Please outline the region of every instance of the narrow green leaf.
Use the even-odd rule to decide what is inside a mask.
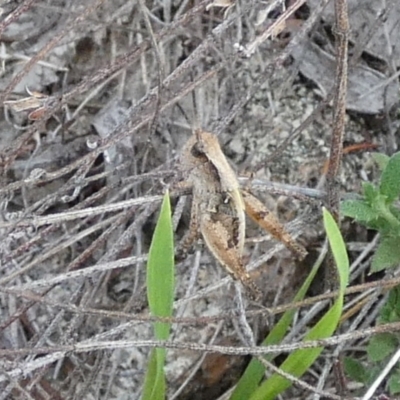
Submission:
[[[375,253],[373,257],[371,268],[371,272],[377,272],[400,264],[400,237],[386,237],[382,238]]]
[[[371,207],[371,206],[362,200],[346,200],[341,205],[341,211],[345,216],[350,217],[358,221],[358,222],[362,222],[366,223],[372,220],[376,219],[377,215],[375,211]]]
[[[154,233],[148,256],[147,269],[147,295],[151,314],[160,317],[170,317],[172,313],[174,294],[174,255],[173,232],[171,216],[171,209],[168,191],[164,197],[160,213]],[[165,340],[169,338],[170,323],[155,322],[155,335],[157,340]]]
[[[340,283],[339,292],[342,296],[348,284],[349,276],[349,261],[347,252],[345,244],[341,233],[339,228],[331,214],[323,207],[323,219],[324,225],[337,268],[338,268]]]
[[[164,349],[152,349],[150,355],[147,367],[142,395],[142,399],[145,400],[151,399],[154,400],[165,400],[165,378],[164,374],[158,377],[158,355],[156,354],[156,350],[166,350]]]
[[[168,191],[164,197],[159,216],[150,247],[147,265],[147,294],[149,305],[151,315],[159,317],[172,317],[174,293],[174,253],[173,232],[171,216],[171,209]],[[164,368],[166,353],[165,348],[158,348],[151,351],[143,389],[142,400],[165,400],[166,386]],[[169,337],[171,324],[166,322],[154,322],[155,337],[159,340],[167,340]]]
[[[398,198],[400,191],[400,151],[391,156],[390,160],[388,161],[387,165],[382,174],[380,181],[380,192],[387,197],[388,201],[391,202]]]
[[[367,353],[370,360],[375,362],[384,360],[388,356],[394,352],[397,348],[399,343],[397,339],[394,334],[388,333],[382,333],[371,337],[367,347]]]
[[[362,383],[367,384],[369,379],[369,375],[366,369],[361,362],[350,357],[345,357],[344,360],[344,368],[346,375],[350,377],[350,379],[354,380],[354,381]]]
[[[235,400],[248,399],[256,389],[264,375],[265,371],[265,367],[256,359],[252,359],[238,383],[229,400]],[[280,343],[291,325],[296,310],[287,310],[276,324],[261,345],[265,346]],[[321,258],[318,263],[315,263],[307,278],[295,296],[292,302],[296,302],[302,300],[306,294],[321,264],[323,259]],[[271,361],[277,356],[272,354],[264,357],[269,361]]]
[[[339,322],[343,306],[344,292],[349,280],[349,263],[344,242],[339,229],[334,220],[327,210],[323,209],[323,217],[325,229],[327,233],[332,252],[338,269],[340,285],[339,291],[339,295],[334,304],[308,333],[305,337],[305,341],[325,338],[331,336],[335,330]],[[295,351],[289,355],[280,368],[286,372],[298,377],[304,374],[314,362],[323,350],[323,348],[313,348],[311,349],[302,349]],[[250,399],[253,400],[272,400],[286,389],[291,386],[291,382],[278,374],[274,374],[256,390]]]

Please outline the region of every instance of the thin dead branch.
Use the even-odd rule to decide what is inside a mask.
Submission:
[[[346,114],[346,102],[348,70],[348,44],[349,26],[347,4],[347,0],[335,0],[336,28],[335,26],[336,48],[336,75],[333,111],[333,124],[329,160],[326,183],[327,191],[327,205],[328,209],[338,224],[340,224],[339,210],[340,198],[340,190],[339,175],[343,152],[343,141],[345,132]],[[336,288],[338,284],[338,280],[337,271],[331,254],[326,265],[324,281],[325,288],[332,289]]]

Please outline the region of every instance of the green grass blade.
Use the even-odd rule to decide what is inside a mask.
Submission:
[[[152,315],[162,317],[170,317],[172,314],[174,295],[174,253],[173,232],[171,216],[171,209],[168,191],[164,197],[160,213],[153,236],[149,252],[147,266],[147,294],[150,311]],[[169,338],[170,323],[155,322],[155,337],[159,340],[165,340]]]
[[[148,363],[146,373],[143,390],[142,396],[142,400],[146,400],[150,399],[155,400],[164,400],[165,398],[166,388],[165,377],[163,373],[160,376],[160,370],[159,365],[164,366],[159,361],[160,358],[155,351],[159,350],[164,351],[164,358],[165,356],[165,349],[152,349]]]
[[[174,278],[174,254],[173,231],[171,216],[171,209],[168,191],[164,197],[159,216],[150,247],[147,265],[147,295],[151,315],[161,317],[171,317],[173,308],[174,292],[175,283]],[[164,367],[166,351],[162,348],[152,350],[150,357],[145,379],[142,398],[144,400],[161,400],[165,399],[166,384],[165,382]],[[167,340],[169,337],[171,324],[166,322],[154,322],[155,338],[159,340]]]
[[[229,400],[235,400],[248,399],[257,388],[265,372],[265,368],[257,359],[253,359],[249,364],[237,385]],[[291,325],[296,310],[287,310],[282,316],[263,342],[262,345],[266,346],[280,343]],[[299,301],[303,299],[313,280],[322,262],[323,258],[317,261],[301,287],[295,296],[293,302]],[[272,361],[277,355],[272,354],[264,357],[269,361]]]
[[[349,261],[345,243],[339,228],[331,214],[323,207],[323,219],[325,230],[327,234],[330,245],[334,258],[336,266],[338,270],[339,278],[339,298],[343,296],[346,288],[349,282]]]
[[[331,336],[335,330],[339,322],[342,311],[344,298],[344,292],[348,283],[349,275],[349,263],[344,242],[339,229],[334,220],[327,210],[323,209],[323,215],[324,225],[338,270],[340,283],[339,295],[334,304],[310,331],[305,337],[305,340],[312,340],[324,338]],[[314,362],[323,350],[322,348],[315,348],[311,349],[300,349],[290,354],[281,366],[282,370],[297,377],[302,376]],[[252,400],[272,400],[286,389],[291,386],[291,382],[278,374],[274,374],[258,388],[250,398]]]

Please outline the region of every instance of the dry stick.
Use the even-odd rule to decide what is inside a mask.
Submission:
[[[303,41],[307,39],[307,36],[311,29],[321,16],[323,10],[330,0],[322,0],[314,7],[313,7],[311,16],[304,22],[304,25],[296,35],[294,36],[278,58],[279,64],[282,65],[284,61],[288,58],[295,48],[299,46]]]
[[[34,218],[18,221],[0,222],[0,228],[3,228],[13,226],[29,226],[33,225],[36,227],[51,224],[74,220],[78,218],[91,217],[108,212],[117,211],[146,203],[158,202],[162,201],[163,195],[157,195],[155,196],[147,196],[143,198],[131,199],[112,204],[86,208],[82,210],[70,211],[63,213],[58,213],[46,216],[38,217],[32,217]]]
[[[337,57],[336,76],[336,83],[334,101],[333,128],[328,169],[327,174],[327,187],[328,207],[337,222],[339,221],[339,187],[337,179],[340,168],[343,148],[343,140],[345,128],[346,99],[347,83],[347,67],[348,37],[349,25],[347,11],[347,0],[335,0],[336,28],[335,32],[336,40]]]
[[[124,230],[114,242],[112,247],[107,250],[96,263],[99,264],[116,259],[117,257],[123,250],[132,246],[132,241],[130,238],[136,230],[137,232],[142,230],[142,227],[151,214],[157,209],[157,205],[152,204],[143,208],[139,214],[137,208],[132,208],[128,214],[126,213],[121,214],[121,217],[125,218],[125,221],[130,220],[136,213],[136,218],[129,227],[130,228]],[[90,296],[85,300],[80,303],[83,306],[95,301],[96,295],[101,288],[105,288],[107,282],[111,275],[111,271],[109,271],[91,278],[92,288],[90,292]],[[135,263],[137,267],[144,264],[140,262]],[[140,257],[142,252],[137,252],[137,257]],[[131,296],[135,296],[133,292]],[[135,288],[136,290],[138,285],[137,284]],[[91,246],[98,248],[98,246]],[[120,222],[119,226],[122,226]]]
[[[146,116],[135,124],[132,120],[133,116],[143,115],[145,106],[150,107],[154,101],[157,92],[155,88],[133,108],[127,121],[116,128],[109,138],[103,141],[101,146],[94,150],[88,155],[61,169],[57,172],[52,174],[46,174],[49,181],[72,171],[78,167],[89,158],[93,159],[103,151],[120,140],[135,132],[151,120],[151,117]],[[235,21],[233,17],[216,27],[213,31],[191,55],[164,80],[163,86],[168,86],[177,79],[195,63],[204,53],[207,48]],[[145,44],[133,52],[134,58],[131,52],[121,57],[115,64],[100,71],[93,76],[89,77],[63,96],[63,102],[75,94],[85,90],[92,85],[127,65],[126,58],[131,62],[147,48],[149,42],[142,42]],[[12,147],[10,153],[4,152],[0,155],[4,160],[2,164],[5,167],[11,163],[13,159],[17,156],[23,143],[32,135],[36,128],[33,125]],[[181,25],[186,23],[195,15],[204,8],[208,2],[204,1],[192,9],[179,20],[179,24],[176,22],[172,24],[174,29],[178,29]],[[160,113],[180,100],[178,95],[161,107]],[[14,190],[22,183],[16,183],[0,189],[0,193],[10,191],[12,186]],[[46,116],[49,117],[62,105],[58,104],[46,111]],[[209,79],[218,69],[218,67],[213,71],[203,74],[202,78]],[[159,40],[167,34],[171,30],[166,30],[161,32],[157,37]],[[201,84],[201,78],[198,79],[197,84]],[[184,88],[180,93],[185,93]]]
[[[386,333],[395,333],[400,331],[400,322],[394,322],[338,335],[323,339],[302,341],[294,343],[265,346],[243,346],[237,347],[233,346],[211,345],[186,342],[163,341],[147,340],[110,340],[102,341],[86,340],[73,344],[48,347],[9,349],[0,349],[0,357],[10,357],[19,355],[50,354],[58,353],[61,358],[65,357],[65,352],[85,353],[90,351],[111,350],[131,348],[159,348],[178,349],[238,356],[248,355],[259,356],[270,354],[289,353],[299,349],[305,349],[327,347],[333,346],[347,341],[364,339],[377,334]],[[8,373],[12,376],[28,373],[28,370],[22,371],[18,368]],[[4,381],[6,377],[0,375],[0,382]]]
[[[86,91],[98,83],[103,81],[116,72],[125,68],[138,58],[144,51],[148,50],[151,43],[147,40],[133,50],[118,57],[114,62],[99,70],[95,74],[90,73],[82,80],[80,84],[76,85],[68,92],[63,95],[61,99],[54,98],[54,105],[45,110],[43,119],[48,119],[61,108],[63,104],[77,95]],[[6,169],[20,153],[23,146],[32,136],[37,129],[41,121],[38,122],[29,127],[30,128],[6,149],[0,153],[0,166]],[[206,0],[191,9],[184,15],[169,26],[161,31],[156,37],[160,40],[175,31],[182,29],[182,26],[186,25],[191,19],[205,8],[209,0]],[[150,93],[146,98],[151,99]],[[230,25],[227,23],[224,28]]]
[[[198,326],[199,325],[208,324],[222,320],[231,320],[239,315],[233,311],[225,314],[203,317],[177,317],[167,318],[153,317],[145,314],[135,315],[124,312],[98,309],[79,307],[65,303],[59,303],[51,300],[45,299],[43,293],[38,294],[30,290],[29,286],[24,288],[19,286],[11,288],[0,287],[0,293],[4,293],[20,297],[30,301],[37,302],[54,308],[58,308],[69,312],[108,318],[138,322],[165,322],[177,324],[192,325]],[[249,316],[264,315],[278,315],[290,310],[298,309],[302,307],[310,306],[324,300],[337,297],[338,292],[334,292],[308,298],[302,301],[294,302],[270,308],[264,308],[260,310],[250,311],[246,314]],[[356,285],[346,289],[345,295],[355,294],[373,288],[380,290],[388,290],[400,284],[400,278],[396,278],[385,281],[371,282],[366,284]],[[76,276],[65,276],[63,279],[75,278]],[[140,261],[137,257],[134,261],[138,262]],[[0,324],[0,330],[5,327]],[[131,264],[127,264],[123,266],[128,266]]]
[[[171,394],[170,400],[175,400],[189,384],[195,377],[196,373],[200,370],[206,357],[207,357],[207,354],[203,354],[200,358],[196,363],[196,364],[192,366],[191,370],[187,372],[184,381],[172,395]],[[216,327],[214,333],[209,341],[212,345],[217,339],[219,334],[220,334],[223,327],[223,322],[221,321]]]
[[[0,36],[1,38],[3,32],[6,28],[8,26],[13,22],[23,13],[30,9],[36,0],[27,0],[17,8],[6,17],[0,24]]]
[[[149,49],[151,44],[150,40],[145,40],[133,50],[122,55],[116,58],[115,62],[112,63],[101,69],[93,75],[93,73],[87,75],[82,81],[82,82],[75,86],[67,93],[63,96],[63,100],[67,101],[73,98],[78,94],[85,92],[91,87],[105,79],[116,72],[127,67],[143,53]],[[189,11],[166,28],[161,30],[159,33],[155,35],[155,39],[159,41],[178,30],[180,31],[193,17],[204,10],[209,0],[204,0],[194,7],[189,10]],[[166,85],[165,81],[162,85]],[[151,95],[149,94],[146,99]]]
[[[306,382],[274,365],[273,363],[268,361],[265,357],[257,357],[257,359],[266,369],[271,370],[275,373],[290,381],[293,385],[323,397],[325,399],[341,400],[345,400],[346,398],[341,396],[335,395],[328,392],[319,390]]]
[[[6,264],[12,260],[17,258],[22,254],[27,252],[31,248],[41,240],[43,240],[50,234],[58,229],[58,225],[51,225],[38,233],[38,234],[29,240],[13,250],[4,255],[0,259],[1,264]],[[79,203],[75,206],[71,208],[71,211],[80,209],[84,208],[97,201],[107,194],[115,185],[111,185],[103,188],[97,192],[94,193],[89,197]],[[98,175],[86,178],[86,182],[89,183],[94,180],[101,179],[105,174],[105,176],[109,174],[109,172],[98,174]],[[145,179],[152,174],[145,174],[136,178],[139,180],[143,177]],[[65,190],[70,190],[75,186],[67,184]],[[130,181],[134,181],[135,177],[131,177],[129,180],[128,177],[126,182],[128,185]]]
[[[0,279],[0,284],[5,284],[11,281],[24,273],[26,273],[35,267],[38,263],[42,263],[46,260],[52,256],[56,254],[62,249],[68,248],[70,246],[74,243],[106,226],[111,224],[119,219],[124,219],[117,215],[106,220],[102,221],[90,226],[86,229],[74,234],[74,235],[67,240],[63,240],[62,242],[51,248],[47,251],[42,253],[37,257],[23,267],[11,273],[9,273],[4,277]]]
[[[116,216],[111,219],[118,220],[116,224],[104,232],[81,254],[67,266],[66,270],[69,271],[76,269],[83,264],[83,263],[93,252],[101,243],[105,241],[110,233],[114,229],[125,220],[131,216],[129,214],[134,212],[130,210],[130,213],[127,213],[121,214],[121,216]],[[36,301],[33,301],[19,309],[14,315],[9,318],[7,322],[3,324],[0,330],[7,326],[20,316],[24,314],[31,307],[36,304]],[[53,286],[40,295],[43,297],[49,293],[55,286]],[[52,225],[49,229],[55,228]],[[27,268],[25,266],[24,270]]]
[[[145,4],[144,0],[139,0],[140,7],[146,27],[149,32],[156,60],[158,65],[157,88],[157,94],[154,115],[150,124],[149,135],[146,145],[146,148],[144,153],[141,172],[144,173],[147,159],[151,144],[151,140],[155,132],[157,124],[157,120],[159,115],[160,110],[163,87],[162,83],[165,75],[164,63],[161,56],[159,46],[147,12],[148,10]]]
[[[335,29],[337,57],[336,76],[336,82],[334,99],[333,118],[333,127],[327,176],[326,184],[327,190],[327,207],[338,224],[340,223],[339,218],[339,210],[340,198],[338,176],[340,168],[343,150],[343,140],[345,127],[347,80],[348,73],[347,70],[348,40],[349,26],[347,6],[347,0],[335,0],[336,29]],[[324,285],[326,289],[334,290],[338,286],[338,275],[331,252],[324,271]]]
[[[286,20],[299,8],[304,4],[306,0],[296,0],[290,7],[286,9],[284,13],[278,17],[276,21],[272,24],[260,35],[251,43],[247,45],[244,51],[247,57],[251,56],[259,46],[269,38],[274,36],[282,31],[282,27]]]
[[[19,310],[10,318],[0,326],[0,330],[4,329],[10,323],[20,316],[35,303],[39,303],[63,310],[82,315],[91,315],[93,316],[131,321],[125,324],[125,330],[134,324],[135,326],[138,322],[147,323],[152,323],[157,321],[162,322],[168,322],[177,324],[192,325],[196,326],[201,325],[206,325],[223,320],[231,320],[238,317],[237,313],[233,312],[223,315],[195,318],[159,318],[146,315],[133,315],[129,313],[79,307],[72,304],[62,303],[62,304],[43,298],[52,288],[48,289],[45,293],[39,294],[35,294],[32,292],[2,288],[0,291],[12,295],[24,298],[31,301],[25,307]],[[249,316],[267,312],[269,314],[277,314],[291,309],[298,308],[305,305],[314,303],[321,300],[322,296],[318,296],[311,299],[307,299],[306,301],[279,306],[273,309],[262,310],[248,313]],[[365,285],[359,285],[347,289],[346,294],[354,293],[365,290]],[[380,288],[386,288],[397,286],[400,279],[389,281]],[[370,282],[367,286],[372,286]],[[327,298],[326,294],[324,297]]]
[[[352,55],[350,61],[350,66],[354,66],[358,63],[361,56],[365,48],[376,33],[380,27],[382,27],[384,23],[387,19],[394,5],[394,1],[390,1],[387,5],[385,1],[381,3],[382,7],[375,15],[375,20],[370,23],[367,30],[363,33],[358,38],[357,42],[352,50]]]
[[[29,341],[31,348],[43,346],[44,343],[48,343],[52,334],[53,334],[58,330],[57,328],[65,316],[65,312],[62,311],[56,316],[51,320],[44,330],[37,331]],[[83,297],[83,291],[84,283],[83,283],[72,292],[68,299],[69,303],[75,304],[82,295]],[[34,376],[31,376],[30,384],[32,388],[35,382],[46,376],[50,368],[48,364],[45,368],[38,370]],[[74,316],[68,321],[68,325],[63,329],[61,334],[59,338],[59,343],[67,343],[63,337],[66,333],[70,331],[72,323],[76,317]],[[31,356],[20,361],[22,365],[29,363],[34,358]],[[21,360],[13,360],[15,362]],[[60,342],[60,339],[64,341]]]
[[[130,127],[129,120],[127,130],[124,129],[125,125],[119,128],[117,134],[110,139],[106,140],[104,145],[96,149],[91,153],[83,157],[69,165],[53,173],[46,173],[46,178],[44,181],[51,180],[70,172],[96,157],[110,145],[114,144],[128,135],[138,130],[151,120],[151,116],[144,116],[139,122]],[[65,213],[66,220],[71,220],[85,216],[97,214],[104,212],[113,211],[143,203],[143,199],[131,199],[117,204],[90,208],[85,212],[84,210]],[[169,108],[179,101],[198,86],[216,74],[221,66],[217,66],[216,69],[207,72],[201,76],[194,82],[192,82],[174,95],[173,99],[169,101],[161,107],[161,112]],[[18,221],[4,222],[0,222],[0,227],[21,226],[28,226],[32,223],[38,223],[42,225],[59,222],[59,217],[55,213],[53,217],[43,219],[34,217],[30,222]],[[148,196],[145,200],[154,201],[159,201],[163,196]],[[7,190],[6,188],[0,188],[0,193]]]
[[[142,262],[147,260],[147,255],[139,257],[129,257],[116,260],[116,261],[99,264],[89,267],[82,269],[64,273],[58,275],[52,278],[47,278],[41,279],[34,281],[30,284],[22,285],[24,287],[25,285],[28,289],[31,287],[49,286],[55,284],[61,283],[62,281],[70,279],[83,278],[90,276],[98,272],[104,272],[109,271],[114,269],[118,269],[130,266],[138,262]],[[14,274],[13,274],[0,279],[0,285],[7,282],[12,278],[14,278]]]
[[[212,127],[211,131],[215,133],[218,136],[224,132],[229,124],[232,122],[237,115],[248,102],[251,98],[253,93],[249,92],[244,95],[239,97],[239,101],[233,106],[229,112],[224,118],[220,120]],[[256,87],[259,88],[259,86]]]
[[[383,381],[394,367],[395,367],[398,362],[400,358],[400,349],[398,349],[394,355],[391,358],[382,371],[369,388],[365,394],[362,398],[362,400],[370,400],[376,391]]]
[[[71,212],[68,212],[64,215],[67,220],[88,216],[92,216],[100,214],[104,212],[114,211],[143,203],[143,199],[132,199],[112,205],[95,207],[84,210],[79,210]],[[195,88],[196,86],[201,84],[205,80],[214,75],[217,71],[213,70],[206,73],[195,82],[193,82],[182,90],[181,92],[177,94],[174,100],[162,107],[162,110],[170,106]],[[4,223],[3,227],[17,226],[20,224],[29,226],[32,223],[37,223],[40,225],[45,225],[51,223],[57,223],[61,222],[59,216],[63,218],[62,214],[58,215],[56,214],[49,218],[43,216],[44,220],[40,218],[38,219],[34,217],[27,225],[24,221],[13,221]],[[160,201],[163,196],[150,196],[146,198],[146,202],[153,201]],[[151,118],[147,118],[136,126],[137,127],[143,124]]]
[[[98,155],[125,138],[139,130],[151,120],[152,116],[145,114],[143,110],[137,110],[135,109],[140,118],[138,122],[134,121],[130,118],[120,125],[110,134],[108,138],[100,142],[100,146],[96,148],[90,153],[62,168],[53,172],[45,171],[39,182],[42,183],[52,181],[73,171],[83,165],[96,159]],[[187,85],[178,92],[160,108],[160,113],[170,108],[198,86],[215,75],[223,66],[220,64],[215,66],[215,69],[208,71],[202,75],[195,81]],[[30,178],[16,182],[0,188],[0,193],[7,193],[10,191],[14,191],[31,182]],[[180,76],[190,65],[185,64],[189,57],[172,73],[165,80],[163,85],[167,85],[171,84],[171,80]],[[9,159],[16,155],[15,153],[9,157],[5,154],[7,164]],[[149,96],[145,96],[147,100],[152,95],[151,91]],[[148,106],[150,107],[152,103],[150,100]],[[193,59],[189,62],[194,63]]]
[[[130,207],[149,203],[162,201],[162,195],[157,195],[153,196],[148,196],[125,200],[120,202],[91,207],[83,207],[83,202],[69,211],[51,214],[43,216],[34,215],[18,220],[4,221],[0,221],[0,228],[21,227],[28,227],[34,225],[35,227],[75,220],[82,218],[90,217],[104,213],[122,210]],[[325,192],[319,190],[307,188],[300,188],[295,186],[255,179],[251,182],[253,187],[260,189],[266,188],[269,193],[280,194],[297,198],[306,201],[312,199],[319,201],[325,198]],[[188,194],[192,191],[188,188],[182,189],[171,191],[171,196],[175,196]],[[109,188],[105,188],[102,192],[97,192],[89,200],[92,202],[103,196],[107,192]],[[239,178],[239,182],[244,186],[251,180],[248,178]],[[169,175],[171,171],[165,171],[165,175]],[[12,253],[15,258],[18,254]],[[24,251],[28,249],[23,245]],[[35,242],[35,237],[30,240]],[[8,262],[10,257],[6,256]],[[128,183],[129,178],[125,179]]]
[[[91,5],[87,7],[73,20],[69,23],[55,36],[50,41],[45,44],[41,50],[25,64],[24,68],[17,74],[7,86],[4,91],[4,93],[0,95],[0,105],[5,100],[14,88],[37,62],[43,58],[48,52],[54,48],[61,39],[73,29],[76,29],[77,25],[84,21],[87,17],[90,14],[106,0],[95,0]]]

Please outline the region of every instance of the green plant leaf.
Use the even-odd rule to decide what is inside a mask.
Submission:
[[[324,225],[328,238],[330,245],[338,271],[339,275],[339,294],[340,294],[343,295],[346,288],[348,284],[349,276],[349,261],[345,243],[339,228],[331,214],[323,207],[323,219]],[[338,300],[342,297],[339,295]]]
[[[396,207],[393,205],[389,205],[389,210],[398,221],[400,221],[400,210]],[[397,234],[400,236],[400,233]]]
[[[400,151],[391,156],[388,162],[386,167],[383,171],[381,176],[379,189],[381,194],[386,195],[388,202],[392,202],[397,199],[400,193]]]
[[[366,203],[362,200],[346,200],[341,205],[341,211],[345,216],[350,217],[360,222],[368,223],[368,222],[373,220],[377,218],[376,212],[372,209],[370,205]]]
[[[386,155],[387,154],[373,152],[372,154],[371,152],[371,156],[373,159],[377,164],[380,170],[383,171],[386,167],[390,159],[390,157]]]
[[[400,286],[396,286],[390,290],[388,299],[382,308],[379,316],[378,323],[381,324],[396,322],[400,321]]]
[[[147,367],[144,383],[142,395],[142,400],[165,400],[166,385],[165,381],[165,377],[163,373],[160,375],[159,369],[159,365],[165,365],[160,363],[160,356],[161,355],[157,354],[157,350],[164,351],[164,358],[165,356],[165,349],[151,349],[150,355]]]
[[[381,239],[381,240],[375,253],[373,257],[371,268],[371,272],[377,272],[382,270],[388,268],[398,265],[400,262],[400,237],[385,237]]]
[[[371,338],[368,344],[367,349],[368,358],[374,362],[381,361],[391,354],[397,349],[398,345],[398,340],[394,334],[388,333],[382,333],[376,335]]]
[[[367,384],[369,380],[369,376],[368,372],[361,362],[350,357],[345,357],[344,360],[344,368],[346,375],[348,375],[354,381],[362,383]]]
[[[162,204],[160,213],[153,236],[149,252],[147,266],[147,294],[149,305],[151,315],[159,317],[171,317],[173,308],[174,292],[175,283],[174,280],[174,254],[173,231],[171,216],[171,209],[169,197],[169,193],[166,192]],[[166,387],[164,371],[164,366],[166,353],[164,348],[157,348],[151,352],[148,366],[146,374],[142,397],[143,400],[164,400]],[[154,322],[155,337],[159,340],[168,340],[171,326],[169,322]]]
[[[254,358],[249,364],[241,378],[237,384],[235,389],[230,398],[230,400],[235,400],[248,399],[256,389],[264,375],[265,371],[265,367],[258,360]],[[293,309],[285,312],[263,342],[262,345],[266,346],[280,343],[291,325],[294,316],[297,310]],[[293,302],[299,301],[303,299],[311,284],[323,260],[322,257],[313,267],[303,284],[295,296]],[[269,361],[272,361],[277,355],[272,354],[264,357]]]
[[[390,394],[391,395],[395,395],[400,393],[400,370],[398,369],[397,369],[393,371],[388,381],[388,386]]]
[[[375,202],[376,197],[380,195],[380,193],[378,189],[372,184],[368,182],[363,182],[362,184],[364,197],[366,202],[371,205],[372,204]]]
[[[400,230],[400,221],[395,217],[391,211],[391,207],[387,202],[387,197],[381,194],[376,197],[372,206],[378,217],[386,221],[388,224],[382,224],[382,229],[386,225],[388,225],[389,230],[395,232]],[[380,226],[379,229],[381,231]]]
[[[348,283],[349,275],[349,263],[344,242],[339,229],[333,218],[327,210],[323,209],[323,217],[325,229],[327,233],[332,252],[338,269],[340,285],[339,290],[339,294],[334,304],[308,333],[305,337],[304,341],[325,338],[331,336],[338,324],[341,316],[345,289]],[[280,367],[284,371],[298,377],[304,374],[319,356],[323,348],[298,349],[289,355]],[[274,374],[258,388],[250,398],[252,400],[272,400],[286,389],[292,385],[290,381],[277,374]]]

